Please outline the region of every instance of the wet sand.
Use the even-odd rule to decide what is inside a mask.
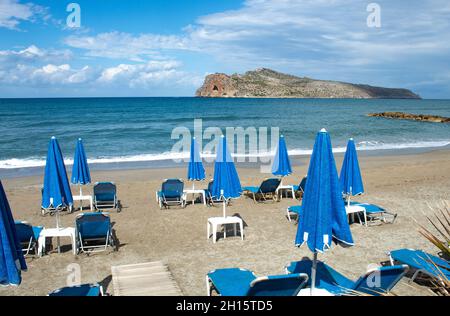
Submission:
[[[306,247],[297,248],[293,245],[297,226],[286,219],[286,207],[300,203],[287,197],[280,202],[255,203],[250,198],[242,197],[234,201],[227,211],[229,215],[239,214],[245,222],[245,239],[229,236],[225,240],[220,238],[216,244],[206,238],[206,224],[209,217],[222,215],[222,207],[206,207],[201,204],[189,205],[184,209],[174,207],[168,210],[160,210],[155,200],[155,193],[164,178],[177,177],[185,178],[187,171],[183,168],[137,170],[97,171],[92,173],[93,181],[113,181],[117,183],[119,199],[124,207],[121,213],[110,212],[114,230],[120,245],[118,252],[106,252],[95,254],[73,256],[67,239],[61,239],[63,253],[52,252],[40,258],[27,257],[28,271],[23,273],[23,283],[18,287],[0,288],[0,295],[45,295],[51,290],[64,286],[70,273],[67,269],[70,264],[75,263],[81,267],[81,283],[100,282],[108,293],[113,294],[110,266],[151,261],[162,261],[167,264],[185,295],[206,295],[205,274],[212,269],[230,267],[240,267],[253,270],[257,275],[284,273],[284,266],[292,261],[312,256]],[[441,150],[420,154],[376,156],[359,156],[366,192],[358,201],[375,203],[398,214],[396,222],[367,228],[354,223],[351,227],[355,243],[355,247],[343,248],[336,246],[319,258],[347,276],[355,279],[366,270],[369,264],[379,264],[387,261],[386,251],[401,248],[418,248],[434,253],[438,252],[418,232],[418,227],[414,220],[425,223],[425,214],[433,213],[426,204],[437,205],[441,202],[450,200],[450,151]],[[55,216],[40,216],[40,189],[43,178],[37,176],[2,180],[15,220],[25,220],[35,225],[43,225],[48,228],[55,227]],[[415,284],[408,285],[405,277],[394,289],[394,293],[401,295],[432,295],[427,287]],[[257,168],[238,168],[242,185],[257,185],[268,174],[261,174]],[[284,179],[284,183],[297,184],[307,171],[309,158],[300,158],[302,164],[294,168],[294,174]],[[73,226],[77,211],[72,214],[62,214],[59,219],[64,226]],[[207,177],[212,177],[213,170],[207,167]],[[343,159],[339,155],[336,159],[339,168]],[[196,183],[196,187],[206,187],[206,182]],[[92,193],[92,186],[83,189],[87,193]],[[77,193],[78,188],[74,187],[72,192]]]

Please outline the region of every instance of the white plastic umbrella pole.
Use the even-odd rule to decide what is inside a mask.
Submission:
[[[350,205],[350,199],[352,195],[352,188],[350,185],[350,192],[347,197],[347,201],[349,207]]]
[[[193,192],[192,197],[192,205],[196,204],[195,203],[195,195]],[[192,181],[192,190],[195,190],[195,181]]]
[[[224,191],[222,189],[221,191],[221,196],[223,200],[223,216],[225,219],[226,215],[226,199],[223,195]]]
[[[82,186],[80,183],[79,185],[80,197],[83,196],[82,191]]]
[[[57,229],[59,229],[59,209],[57,208],[55,208],[56,225]],[[53,197],[50,197],[50,204],[49,208],[54,207],[53,205],[54,201]]]
[[[59,226],[59,209],[55,209],[56,215],[56,227],[57,229],[61,228]]]
[[[318,251],[314,252],[314,256],[313,261],[311,273],[311,283],[310,294],[312,297],[315,289],[316,276],[317,264],[317,252]]]

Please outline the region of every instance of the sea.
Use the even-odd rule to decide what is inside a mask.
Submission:
[[[171,166],[180,163],[179,159],[188,157],[189,146],[180,146],[190,142],[190,137],[195,135],[202,149],[202,157],[213,160],[215,147],[211,144],[215,142],[220,132],[226,134],[236,158],[272,156],[277,145],[273,141],[280,134],[284,135],[290,156],[310,155],[317,132],[324,127],[330,134],[335,153],[343,152],[349,138],[353,138],[359,151],[383,153],[408,149],[429,150],[450,146],[450,124],[421,122],[370,117],[366,115],[373,112],[398,111],[419,114],[429,114],[450,117],[450,100],[324,99],[278,99],[226,98],[222,99],[185,97],[154,97],[149,98],[78,98],[0,99],[0,178],[39,174],[45,165],[49,140],[53,135],[57,138],[69,169],[72,162],[77,139],[82,138],[89,163],[95,169],[111,169]],[[243,142],[239,148],[238,136],[229,136],[229,130],[244,131]]]

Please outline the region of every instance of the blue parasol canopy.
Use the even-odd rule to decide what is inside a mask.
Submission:
[[[298,247],[306,243],[308,247],[314,254],[314,258],[312,276],[312,290],[314,289],[315,283],[315,275],[317,260],[317,253],[326,251],[331,248],[332,240],[348,245],[353,245],[353,239],[348,222],[339,182],[332,149],[330,136],[323,128],[317,135],[314,146],[307,175],[307,181],[303,198],[302,207],[295,243]]]
[[[232,157],[228,150],[226,142],[226,138],[222,135],[218,145],[217,154],[214,169],[214,176],[212,190],[211,195],[221,197],[224,201],[224,217],[226,212],[225,207],[225,200],[231,198],[238,198],[241,194],[242,190],[238,174],[235,167]]]
[[[283,135],[282,134],[279,138],[279,142],[277,150],[275,155],[274,160],[272,167],[272,174],[284,177],[292,173],[292,171],[287,148],[285,141],[285,139]]]
[[[57,139],[52,137],[49,144],[45,169],[44,182],[42,197],[42,207],[46,209],[49,208],[60,208],[69,206],[73,204],[73,200],[71,191],[63,158]]]
[[[187,179],[190,181],[200,181],[205,179],[205,169],[204,169],[200,155],[200,149],[196,140],[194,136],[191,141],[190,156],[190,160],[188,166],[188,170]]]
[[[20,242],[17,236],[14,219],[2,184],[0,180],[0,285],[19,285],[21,282],[21,270],[26,270],[27,268]]]
[[[358,195],[364,193],[364,188],[361,175],[355,144],[353,138],[348,141],[346,152],[344,158],[343,163],[340,174],[340,184],[344,194],[353,196]]]
[[[71,183],[76,184],[85,185],[91,183],[90,172],[82,140],[80,137],[77,142],[75,151],[73,168],[72,171]]]

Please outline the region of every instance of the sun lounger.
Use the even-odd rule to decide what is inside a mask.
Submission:
[[[77,286],[73,286],[60,288],[49,293],[48,296],[99,296],[103,296],[103,287],[98,284],[84,284]]]
[[[316,276],[316,287],[326,290],[335,295],[342,295],[358,293],[363,293],[376,296],[389,292],[400,280],[404,276],[408,269],[408,265],[399,265],[383,267],[378,267],[368,271],[355,281],[349,279],[326,264],[322,262],[318,262]],[[290,263],[286,268],[286,273],[305,273],[310,276],[312,265],[312,261],[308,260],[304,260]]]
[[[281,179],[277,178],[270,178],[264,180],[259,187],[251,186],[246,186],[242,188],[244,193],[245,192],[252,195],[254,201],[257,202],[261,197],[266,202],[267,198],[271,198],[275,201],[277,201],[278,200],[277,189],[281,182]]]
[[[105,251],[109,245],[115,251],[115,242],[112,233],[112,228],[110,218],[107,213],[99,213],[85,213],[79,214],[76,218],[76,225],[77,247],[79,251],[88,253]]]
[[[301,199],[304,193],[305,188],[307,179],[306,175],[305,178],[304,176],[299,184],[300,185],[293,185],[293,188],[296,195],[298,193],[300,196]]]
[[[186,197],[183,191],[184,189],[184,182],[180,179],[167,179],[162,183],[161,190],[157,192],[158,201],[160,209],[165,208],[170,208],[168,207],[173,206],[180,205],[183,209],[186,205]]]
[[[307,274],[298,274],[282,275],[258,277],[252,272],[246,269],[233,268],[221,269],[210,271],[206,276],[207,292],[209,296],[213,288],[219,295],[226,296],[296,296],[307,282],[308,278]]]
[[[295,215],[297,223],[299,220],[299,218],[302,210],[302,206],[300,205],[294,205],[296,206],[291,206],[287,208],[287,217],[290,222],[292,221],[292,216]]]
[[[118,212],[122,211],[121,210],[119,201],[117,197],[117,190],[116,185],[112,182],[97,182],[93,188],[94,201],[94,206],[97,210],[101,210],[114,209]]]
[[[213,206],[215,202],[216,203],[223,203],[223,201],[220,197],[214,196],[212,194],[213,180],[211,180],[208,184],[208,188],[204,190],[205,192],[206,201],[208,205]],[[226,203],[229,204],[230,199],[227,199]]]
[[[419,250],[409,249],[400,249],[398,250],[394,250],[389,253],[390,260],[392,265],[396,262],[398,262],[406,264],[415,270],[415,271],[410,281],[413,282],[419,274],[424,274],[432,278],[439,280],[445,278],[450,281],[450,262],[446,260]]]
[[[368,223],[365,224],[368,224],[375,223],[375,221],[381,221],[385,223],[394,223],[395,220],[397,216],[397,214],[392,213],[379,206],[373,204],[356,202],[357,201],[351,201],[349,206],[357,206],[363,208],[365,211],[365,217]],[[345,203],[346,207],[348,204],[346,201]]]
[[[24,221],[16,221],[15,224],[16,232],[22,247],[23,252],[26,257],[32,249],[36,255],[37,254],[38,246],[38,241],[40,233],[44,228],[41,226],[32,226],[28,223]]]

